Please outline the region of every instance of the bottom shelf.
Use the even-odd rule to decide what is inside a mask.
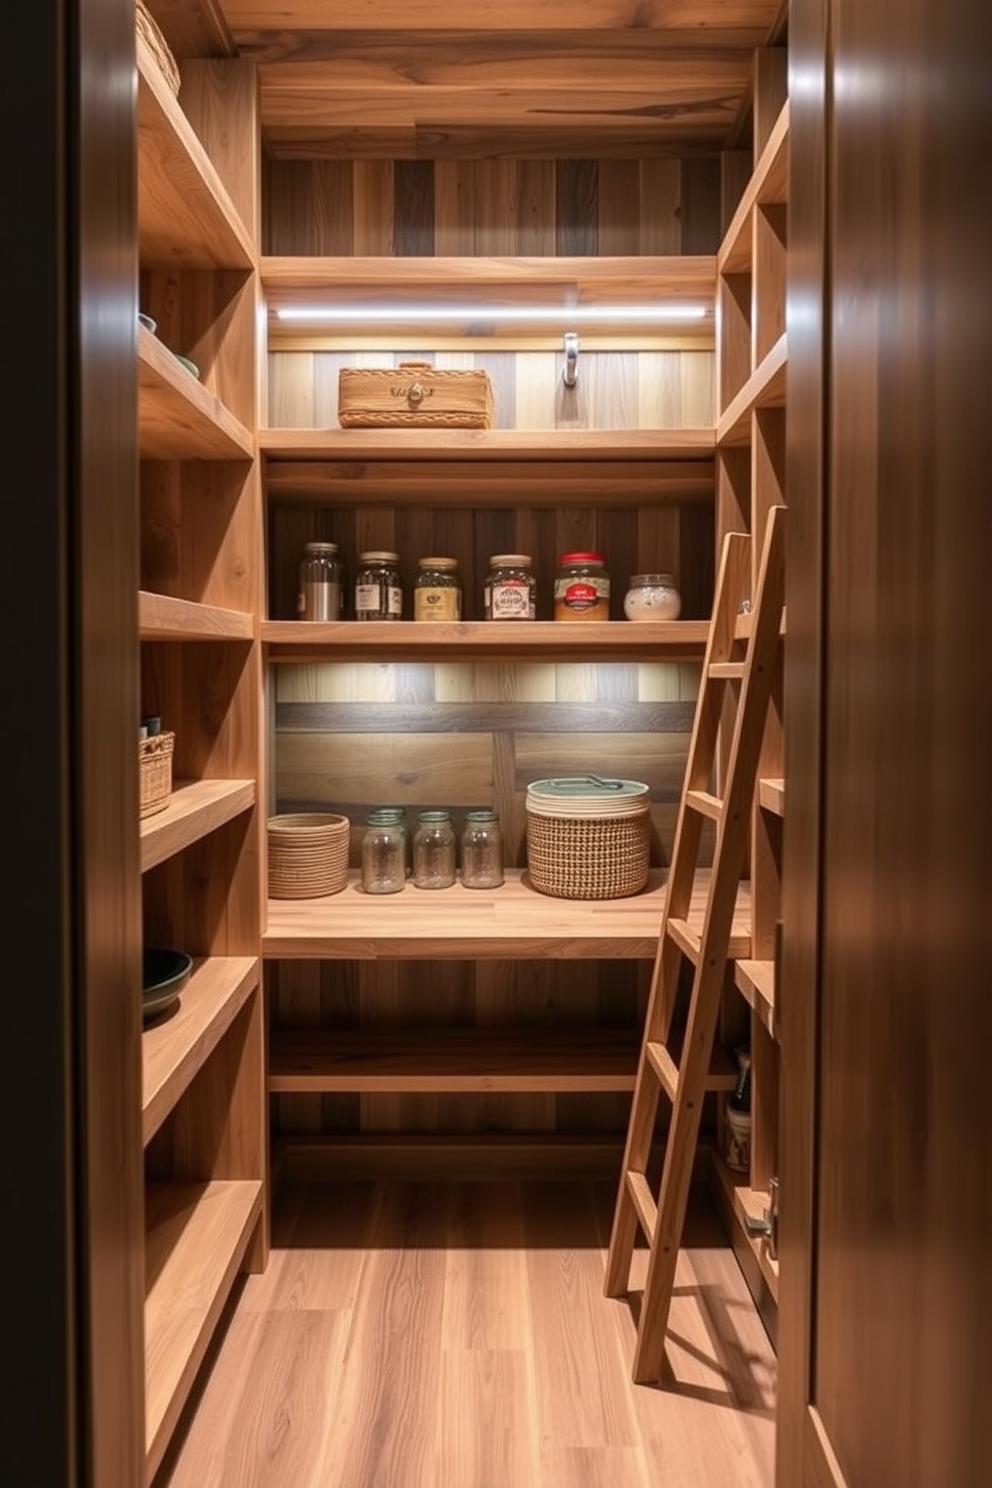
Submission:
[[[254,1180],[151,1184],[146,1191],[145,1312],[146,1408],[146,1474],[149,1482],[158,1468],[241,1263],[261,1211],[262,1183]]]
[[[768,1205],[768,1193],[750,1188],[747,1175],[731,1171],[715,1150],[711,1154],[711,1172],[713,1193],[753,1293],[756,1280],[759,1292],[764,1287],[772,1303],[777,1310],[779,1267],[778,1261],[770,1256],[766,1237],[751,1234],[745,1225],[746,1218],[763,1219]],[[767,1326],[769,1320],[761,1306],[762,1298],[757,1294],[755,1298]],[[752,1275],[756,1269],[757,1278]]]
[[[480,1133],[448,1134],[379,1133],[327,1135],[287,1134],[272,1137],[272,1181],[360,1180],[445,1181],[560,1179],[619,1181],[625,1134],[582,1135],[531,1133],[509,1134]]]

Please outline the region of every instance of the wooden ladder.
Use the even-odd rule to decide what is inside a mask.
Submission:
[[[724,542],[669,875],[606,1268],[605,1294],[616,1298],[626,1293],[638,1224],[649,1245],[648,1267],[638,1320],[632,1376],[637,1383],[655,1382],[661,1372],[669,1310],[705,1091],[734,1089],[736,1072],[715,1039],[736,904],[748,838],[754,787],[784,613],[784,506],[769,511],[747,641],[734,641],[741,603],[750,594],[751,537],[729,532]],[[701,930],[690,912],[703,828],[706,821],[715,823],[715,841]],[[671,1099],[672,1111],[657,1202],[647,1172],[661,1091]],[[712,794],[721,726],[728,694],[736,703],[723,795]],[[694,966],[680,1053],[674,1048],[673,1025],[683,961]]]

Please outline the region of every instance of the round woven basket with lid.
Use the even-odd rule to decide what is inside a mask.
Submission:
[[[537,781],[528,787],[526,799],[528,869],[532,887],[549,896],[576,899],[605,899],[631,896],[643,890],[648,881],[650,836],[649,787],[641,782],[586,776]]]
[[[310,898],[336,893],[345,888],[350,842],[350,820],[345,816],[332,813],[288,813],[268,818],[267,826],[268,848],[268,889],[272,898]]]

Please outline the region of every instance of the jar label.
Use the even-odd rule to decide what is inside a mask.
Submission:
[[[398,586],[389,586],[387,593],[387,597],[388,615],[392,618],[400,618],[402,615],[403,603],[403,596],[402,589]]]
[[[355,597],[356,614],[380,615],[381,611],[381,592],[378,584],[356,584]]]
[[[530,594],[530,585],[524,581],[510,579],[491,586],[489,609],[492,619],[531,619]]]
[[[443,588],[419,588],[415,590],[414,598],[415,620],[438,621],[458,621],[461,617],[461,591],[451,586]]]
[[[583,618],[588,619],[607,619],[609,614],[610,583],[606,576],[591,576],[580,579],[560,578],[554,582],[555,619]]]

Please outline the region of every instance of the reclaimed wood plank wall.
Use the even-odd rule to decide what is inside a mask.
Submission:
[[[668,862],[698,680],[698,665],[658,664],[364,664],[280,665],[276,677],[274,810],[341,810],[353,821],[353,863],[368,809],[388,801],[416,810],[446,804],[456,816],[473,805],[496,805],[504,824],[507,863],[525,864],[525,786],[548,775],[610,772],[646,781],[652,788],[652,862]],[[715,252],[721,227],[719,162],[694,160],[267,161],[265,168],[263,247],[267,254],[408,256],[670,254]],[[552,579],[559,552],[576,547],[604,548],[613,581],[613,617],[619,619],[629,574],[657,567],[677,574],[686,619],[708,616],[712,597],[713,519],[709,504],[557,507],[473,507],[469,488],[464,507],[273,504],[269,517],[269,614],[286,619],[295,613],[296,569],[304,541],[337,541],[350,575],[364,547],[399,550],[409,591],[418,555],[438,551],[459,556],[468,618],[481,618],[482,578],[494,551],[530,551],[539,577],[539,618],[550,618]],[[338,371],[342,365],[386,365],[419,354],[441,367],[486,367],[496,390],[496,426],[630,428],[707,426],[713,419],[713,353],[685,348],[584,353],[580,397],[563,402],[556,351],[403,348],[336,345],[269,352],[269,423],[286,427],[336,427]],[[564,1021],[640,1025],[650,963],[498,962],[277,963],[268,970],[273,1017],[283,1026],[341,1026],[383,1021],[490,1024]],[[625,1095],[359,1096],[282,1095],[273,1099],[277,1131],[624,1131],[629,1100]]]

